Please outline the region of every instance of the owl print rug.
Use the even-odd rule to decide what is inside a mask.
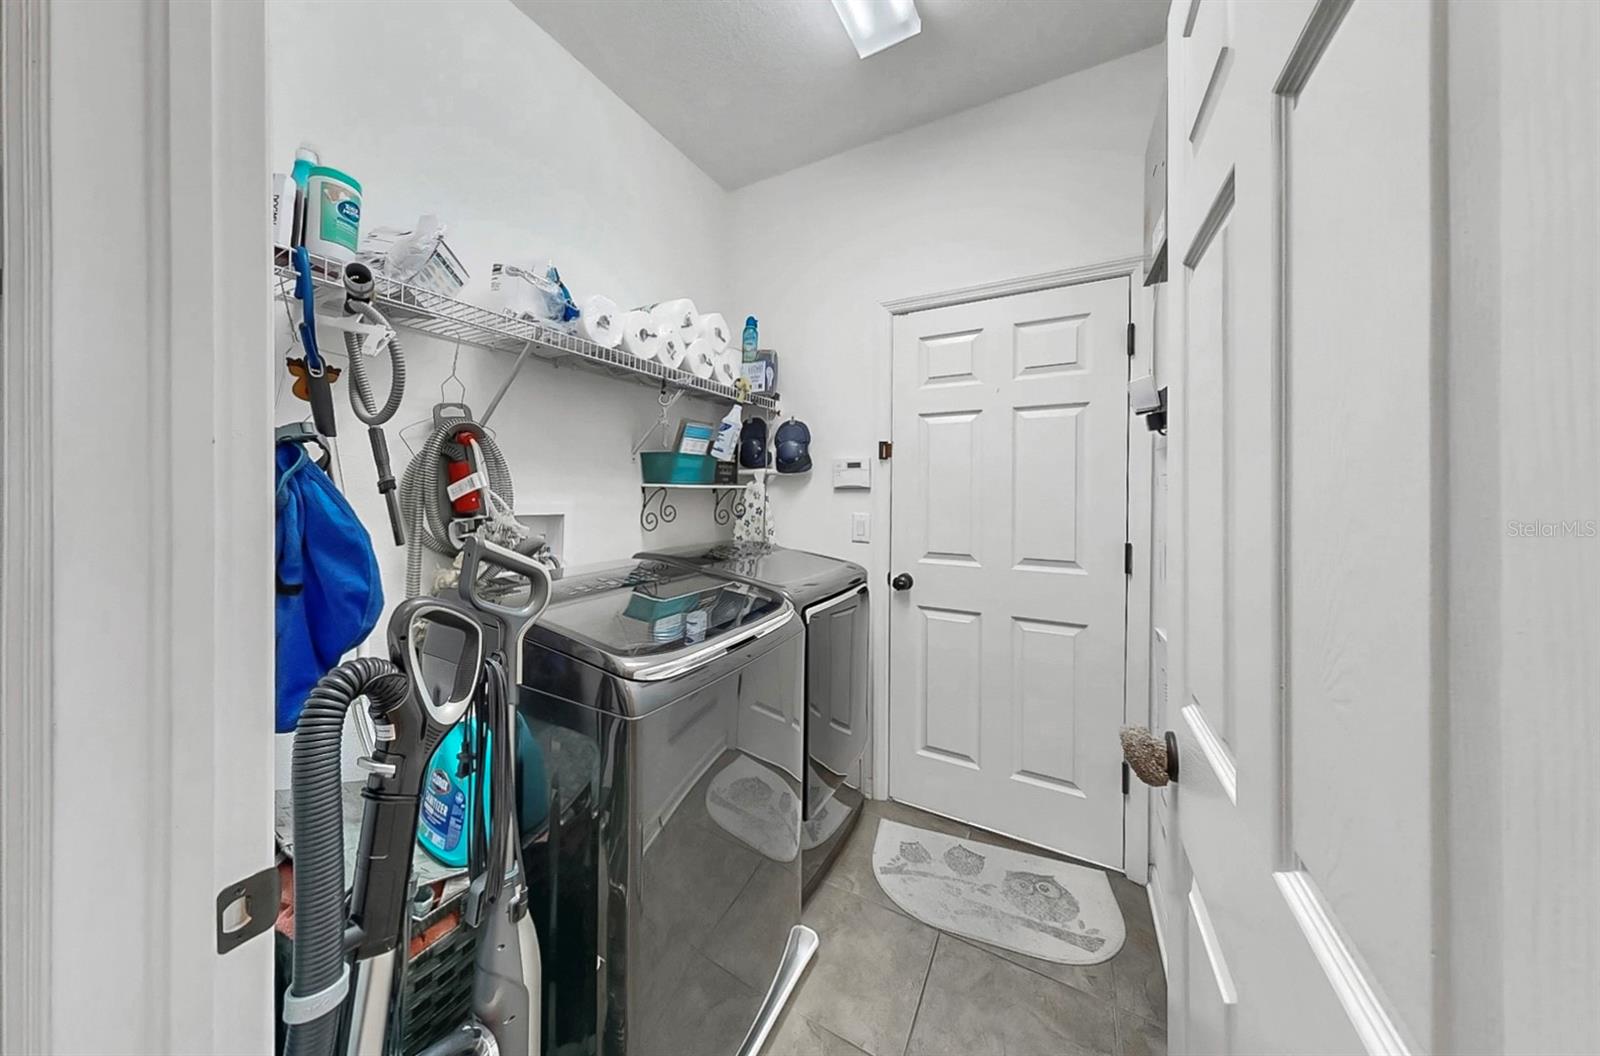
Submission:
[[[880,821],[873,854],[874,872],[883,890],[901,909],[930,926],[1053,963],[1084,965],[1106,961],[1119,951],[1125,940],[1125,925],[1106,875],[1098,870],[912,827],[885,819]]]

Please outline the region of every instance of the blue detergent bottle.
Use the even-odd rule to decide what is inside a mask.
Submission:
[[[473,776],[470,771],[463,775],[463,748],[476,740],[476,720],[469,715],[448,732],[433,755],[423,787],[419,813],[417,841],[438,862],[454,868],[465,868],[468,859],[467,808]],[[542,826],[548,813],[543,757],[524,716],[516,715],[517,736],[518,822],[524,836]],[[482,791],[482,814],[486,824],[490,814],[490,790],[491,765],[486,759],[477,782]],[[486,754],[492,755],[492,734],[486,738]]]
[[[742,350],[746,363],[754,360],[754,354],[758,348],[758,326],[756,317],[748,315],[742,334]]]

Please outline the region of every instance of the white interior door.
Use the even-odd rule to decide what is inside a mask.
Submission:
[[[1184,888],[1169,926],[1173,1041],[1188,1052],[1396,1052],[1431,1049],[1440,862],[1435,861],[1439,729],[1440,481],[1436,239],[1440,208],[1434,130],[1440,8],[1386,0],[1180,0],[1169,17],[1172,417],[1170,443],[1171,725],[1180,741],[1181,773],[1169,822],[1182,841],[1172,860]]]
[[[893,570],[911,577],[911,588],[890,592],[890,795],[897,799],[1082,858],[1122,866],[1122,820],[1117,730],[1123,717],[1128,279],[1120,278],[902,315],[894,323],[894,429],[896,469],[891,505]]]

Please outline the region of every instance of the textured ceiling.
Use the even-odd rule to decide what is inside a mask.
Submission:
[[[1163,36],[1167,0],[917,0],[923,28],[918,36],[864,60],[858,58],[829,0],[512,0],[532,19],[724,188],[738,187],[932,120],[1158,44]]]

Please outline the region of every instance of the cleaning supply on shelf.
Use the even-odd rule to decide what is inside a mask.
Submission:
[[[757,350],[743,353],[740,371],[742,375],[748,382],[753,392],[764,393],[772,393],[777,391],[778,363],[778,354],[770,350]]]
[[[618,305],[609,298],[597,294],[589,297],[584,301],[578,321],[578,330],[582,337],[606,349],[615,348],[622,341],[623,333],[622,327],[623,317]]]
[[[359,243],[362,186],[355,179],[337,169],[317,164],[309,170],[307,181],[304,244],[309,252],[343,264],[355,259]]]
[[[273,243],[275,247],[289,247],[294,244],[296,238],[295,217],[296,184],[292,175],[285,173],[273,173],[271,181],[271,208]]]
[[[554,264],[550,263],[546,269],[545,276],[546,284],[541,288],[545,292],[546,310],[547,318],[558,325],[571,326],[580,316],[580,312]]]
[[[743,330],[741,347],[747,358],[757,350],[759,346],[757,318],[753,316],[748,316]]]
[[[490,288],[492,306],[506,315],[572,331],[581,314],[552,262],[542,270],[517,264],[498,262],[492,265]]]
[[[306,214],[310,200],[308,190],[310,171],[320,163],[319,153],[310,144],[302,143],[297,149],[290,175],[295,191],[291,217],[292,230],[290,240],[284,244],[291,247],[303,245],[306,225]]]
[[[622,319],[621,344],[624,351],[642,360],[658,359],[661,343],[660,333],[649,313],[644,310],[632,310]]]
[[[730,462],[737,456],[742,425],[742,410],[739,404],[735,404],[721,422],[711,450],[713,457],[720,461]]]
[[[710,339],[718,352],[728,348],[731,342],[731,334],[725,319],[720,313],[710,313],[700,317],[701,334]]]
[[[454,296],[465,286],[470,277],[467,269],[445,241],[446,228],[436,215],[428,214],[420,217],[412,228],[381,227],[366,234],[361,241],[359,259],[380,275],[445,296]]]

